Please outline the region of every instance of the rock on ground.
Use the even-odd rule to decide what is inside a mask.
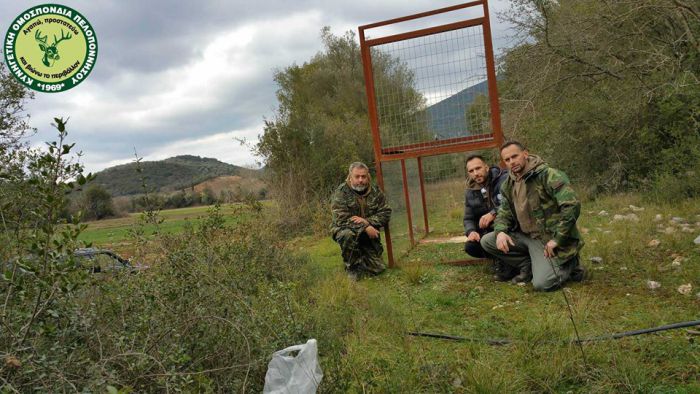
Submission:
[[[677,290],[680,294],[687,295],[691,294],[692,290],[692,286],[689,282],[688,284],[686,284],[679,286]]]
[[[623,215],[617,214],[613,216],[613,220],[615,221],[619,221],[626,220],[637,222],[639,221],[639,217],[635,214],[633,213],[629,213],[631,214]]]

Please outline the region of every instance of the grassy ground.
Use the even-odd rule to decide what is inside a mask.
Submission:
[[[97,221],[87,222],[88,228],[80,235],[80,240],[104,247],[115,248],[129,244],[130,238],[129,231],[139,220],[141,213],[132,213],[125,217]],[[180,232],[186,226],[201,220],[213,206],[199,206],[176,209],[164,210],[160,211],[160,216],[164,221],[159,225],[159,230],[163,233],[171,233]],[[221,206],[221,211],[228,225],[237,221],[237,205],[233,204],[230,204]],[[155,230],[155,225],[147,225],[144,229],[146,234],[152,234]]]
[[[293,241],[290,248],[309,257],[305,282],[291,287],[297,301],[300,332],[318,339],[324,377],[320,392],[608,392],[700,393],[700,337],[683,329],[611,341],[584,344],[585,360],[578,347],[567,342],[575,336],[562,292],[536,293],[532,288],[493,282],[487,266],[455,267],[438,264],[442,261],[464,258],[461,244],[422,244],[400,256],[399,265],[378,277],[351,283],[344,274],[338,248],[330,239],[307,237]],[[700,319],[700,246],[692,244],[700,232],[700,199],[672,206],[654,206],[634,196],[615,196],[584,204],[579,224],[587,243],[582,256],[593,277],[586,282],[566,286],[581,337],[587,337]],[[127,230],[136,220],[132,217],[91,223],[85,238],[103,246],[128,241]],[[461,207],[453,203],[450,209],[431,211],[431,224],[436,230],[431,236],[457,235],[461,229]],[[162,211],[161,231],[177,231],[206,213],[207,207]],[[408,332],[442,333],[473,339],[461,342],[410,336]],[[223,216],[229,224],[237,220],[236,208],[223,207]],[[510,339],[514,343],[502,346],[489,345],[484,339]],[[406,236],[397,230],[395,239],[408,250]],[[693,286],[689,295],[680,294],[677,289],[685,283]],[[634,213],[638,220],[613,220],[614,215],[628,215]],[[404,218],[393,216],[397,228],[407,226]],[[662,285],[654,291],[646,287],[650,279]],[[602,257],[602,264],[589,262],[590,257]],[[630,205],[645,207],[644,211],[631,211]],[[648,246],[651,240],[659,240],[658,246]]]
[[[575,337],[562,292],[537,293],[529,286],[518,286],[491,281],[488,266],[456,267],[433,264],[449,257],[462,257],[461,245],[421,245],[402,258],[401,265],[376,278],[354,283],[343,275],[338,247],[330,240],[303,239],[295,246],[311,255],[310,274],[313,284],[311,294],[311,332],[318,340],[325,376],[321,388],[325,391],[378,392],[700,392],[700,337],[683,329],[611,341],[584,344],[585,361],[578,347],[565,342]],[[700,233],[700,200],[673,206],[652,206],[633,196],[616,196],[584,204],[580,222],[587,244],[583,251],[583,260],[593,275],[587,282],[568,285],[566,290],[581,337],[587,337],[700,319],[700,248],[692,242]],[[408,336],[411,331],[448,334],[471,338],[471,343]],[[509,338],[514,344],[494,347],[480,341],[490,338]],[[627,215],[634,213],[639,220],[613,220],[614,214]],[[692,284],[691,294],[683,295],[676,289],[683,284]],[[661,283],[660,289],[647,289],[648,279]],[[644,211],[631,212],[629,205],[645,207]],[[601,256],[602,263],[594,264],[588,259]],[[647,245],[656,238],[660,243],[655,247]],[[671,221],[674,216],[684,220]],[[597,215],[602,210],[609,215]]]

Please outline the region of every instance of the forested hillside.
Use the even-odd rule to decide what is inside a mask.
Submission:
[[[143,161],[138,164],[142,171],[137,173],[137,163],[131,163],[112,167],[96,173],[95,183],[101,185],[114,196],[130,195],[143,193],[141,177],[145,178],[149,191],[162,192],[168,192],[189,189],[204,181],[221,176],[231,176],[236,175],[246,178],[260,178],[262,171],[245,168],[225,163],[212,158],[205,158],[189,155],[182,155],[159,161]]]

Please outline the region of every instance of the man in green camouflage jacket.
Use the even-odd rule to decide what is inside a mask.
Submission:
[[[540,157],[530,154],[522,144],[516,141],[508,141],[500,149],[502,157],[510,171],[509,177],[501,186],[502,201],[496,218],[493,232],[483,237],[481,241],[482,247],[488,252],[501,258],[504,262],[521,272],[513,279],[513,283],[531,281],[536,290],[555,290],[568,280],[580,281],[584,278],[585,271],[579,263],[579,253],[584,244],[576,225],[580,210],[580,204],[566,174],[559,170],[549,167]]]
[[[391,208],[387,205],[385,197],[381,190],[371,183],[368,167],[364,163],[356,162],[350,165],[346,181],[337,188],[332,199],[332,216],[331,233],[333,238],[340,246],[345,268],[351,278],[356,279],[366,275],[375,275],[384,271],[386,267],[382,257],[383,248],[381,243],[379,230],[388,225],[391,214]]]

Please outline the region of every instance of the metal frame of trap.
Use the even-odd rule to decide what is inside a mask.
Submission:
[[[376,168],[376,177],[380,188],[384,191],[384,181],[382,173],[382,163],[399,160],[401,164],[404,198],[407,210],[408,230],[411,247],[416,245],[413,229],[406,165],[406,159],[417,159],[417,165],[426,237],[429,233],[429,223],[425,192],[422,157],[464,152],[497,147],[503,143],[493,49],[488,8],[488,0],[480,0],[360,26],[359,33],[370,122],[372,131]],[[371,47],[376,46],[478,26],[482,28],[484,47],[492,134],[468,135],[466,129],[463,137],[440,139],[424,143],[388,147],[382,145],[372,64]],[[366,39],[364,34],[367,30],[466,9],[481,6],[484,16],[382,37]],[[387,225],[385,232],[389,267],[395,266],[390,232]],[[467,264],[477,262],[473,260],[460,260],[448,263],[455,264]]]

